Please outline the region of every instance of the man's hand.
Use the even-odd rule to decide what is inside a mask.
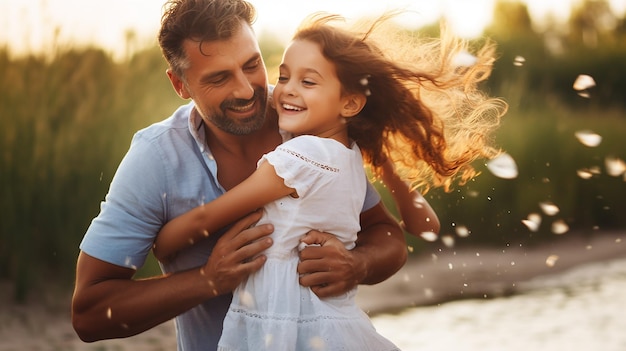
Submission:
[[[266,256],[261,254],[272,245],[272,239],[266,236],[273,232],[273,226],[268,224],[250,227],[260,219],[262,211],[257,211],[240,220],[229,229],[217,242],[206,264],[200,273],[207,277],[207,281],[215,296],[231,292],[252,273],[260,269],[266,260]]]
[[[342,243],[332,234],[313,231],[309,232],[301,241],[308,245],[320,245],[307,247],[301,251],[298,271],[301,275],[300,285],[311,288],[313,292],[321,298],[340,295],[352,289],[359,284],[377,284],[388,278],[399,270],[405,264],[407,257],[406,243],[402,229],[380,202],[376,206],[362,213],[360,223],[363,230],[358,234],[357,245],[353,250],[346,250]]]
[[[334,235],[317,231],[311,231],[300,241],[306,244],[315,246],[308,246],[300,252],[300,262],[298,266],[298,272],[300,275],[300,285],[311,288],[313,292],[321,298],[340,295],[356,287],[363,279],[366,275],[366,267],[358,253],[347,250],[344,246]]]

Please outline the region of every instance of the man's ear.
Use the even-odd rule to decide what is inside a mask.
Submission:
[[[355,116],[362,110],[366,103],[367,99],[365,95],[361,94],[350,94],[344,98],[344,102],[343,106],[341,110],[341,116],[346,118]]]
[[[166,71],[166,73],[174,89],[179,96],[183,99],[188,99],[191,97],[189,93],[186,88],[185,84],[182,79],[175,74],[169,67]]]

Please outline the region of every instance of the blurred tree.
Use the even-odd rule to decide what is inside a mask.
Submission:
[[[526,5],[520,1],[497,1],[494,8],[494,14],[492,23],[488,26],[487,31],[493,33],[497,33],[499,38],[503,40],[508,40],[515,37],[534,34],[532,26],[532,21]]]
[[[610,4],[605,0],[585,0],[573,7],[571,16],[569,22],[569,38],[572,43],[582,43],[587,46],[597,48],[601,37],[605,40],[614,38],[614,31],[617,27],[619,23],[618,19],[611,9]]]
[[[545,82],[541,73],[534,68],[544,64],[548,53],[542,37],[534,31],[529,13],[526,5],[517,1],[497,1],[494,10],[494,20],[485,30],[485,35],[491,38],[497,43],[499,56],[495,63],[493,72],[487,84],[492,93],[505,97],[512,107],[525,108],[532,104],[532,98],[534,94],[538,94]]]

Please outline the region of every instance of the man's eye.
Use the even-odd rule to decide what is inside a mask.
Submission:
[[[207,77],[202,80],[202,84],[204,85],[211,86],[216,86],[224,84],[228,79],[228,75],[222,74],[218,75],[212,76],[211,77]]]
[[[244,68],[247,71],[254,71],[259,68],[261,60],[257,60],[252,63],[248,65]]]
[[[226,77],[217,77],[219,78],[212,79],[209,83],[213,85],[219,85],[225,83],[227,79]]]

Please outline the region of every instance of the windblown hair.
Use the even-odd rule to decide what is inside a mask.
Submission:
[[[361,93],[367,96],[366,105],[357,117],[348,119],[348,134],[360,147],[366,162],[376,175],[387,158],[395,165],[397,173],[414,188],[421,188],[425,193],[429,188],[442,186],[448,191],[456,179],[462,184],[477,174],[471,163],[480,158],[492,158],[500,152],[492,145],[494,132],[507,109],[507,105],[503,100],[488,97],[477,86],[491,74],[495,50],[493,43],[487,41],[473,57],[469,53],[469,43],[454,37],[443,25],[440,38],[420,39],[401,29],[383,25],[395,14],[389,13],[367,24],[364,31],[354,28],[347,29],[333,23],[342,17],[318,13],[309,17],[298,29],[292,40],[305,40],[318,44],[324,56],[334,64],[344,94]],[[469,57],[473,61],[468,64],[457,62],[459,57]]]
[[[256,12],[253,6],[249,2],[242,0],[169,0],[164,6],[164,11],[161,21],[161,27],[158,37],[160,47],[164,56],[170,67],[177,76],[181,77],[188,64],[187,58],[183,49],[183,44],[186,39],[197,41],[200,48],[203,42],[230,39],[241,27],[242,21],[251,26],[256,18]]]

